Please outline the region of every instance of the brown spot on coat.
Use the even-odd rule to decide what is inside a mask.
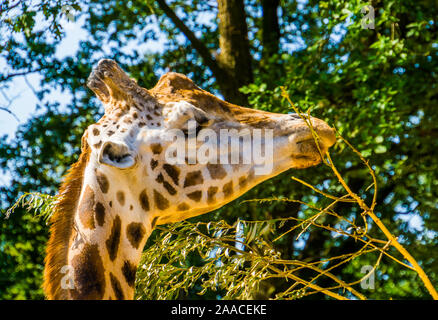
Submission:
[[[123,291],[121,285],[119,281],[116,277],[111,271],[110,274],[110,280],[115,296],[117,300],[124,300],[124,296]]]
[[[144,211],[149,211],[150,209],[149,201],[148,198],[147,193],[145,188],[140,194],[139,196],[139,200],[142,208]]]
[[[125,203],[125,196],[123,191],[119,191],[116,193],[116,197],[121,206],[123,206]]]
[[[163,183],[164,179],[164,177],[161,173],[157,176],[156,181],[159,183]]]
[[[165,180],[163,175],[161,173],[157,176],[156,180],[158,183],[162,183],[164,187],[168,192],[169,194],[174,195],[177,193],[176,191],[170,183]]]
[[[197,202],[199,202],[202,197],[202,191],[198,191],[200,190],[192,192],[188,194],[187,193],[187,197],[188,197],[193,200]]]
[[[179,168],[169,164],[165,164],[164,163],[163,168],[171,179],[172,179],[175,185],[179,185],[179,178],[180,170]]]
[[[93,229],[95,228],[94,217],[94,209],[95,197],[94,192],[88,184],[85,188],[83,196],[78,209],[79,218],[83,226],[88,229]]]
[[[207,168],[210,174],[211,178],[216,180],[221,179],[223,179],[227,174],[226,170],[225,170],[221,164],[212,164],[208,163],[207,166]]]
[[[100,131],[96,128],[93,129],[93,134],[94,136],[98,136],[100,133]]]
[[[152,144],[151,145],[151,149],[154,154],[159,154],[161,153],[163,149],[161,145],[162,144],[156,143]]]
[[[97,149],[101,147],[102,143],[102,141],[100,141],[92,146],[96,149]]]
[[[187,173],[184,184],[184,187],[187,187],[196,185],[201,184],[204,182],[203,177],[201,171],[195,171]]]
[[[102,193],[106,194],[108,192],[109,188],[109,182],[106,176],[106,175],[99,171],[97,171],[96,174],[97,181],[102,192]]]
[[[175,195],[177,192],[173,187],[171,184],[166,181],[163,181],[163,185],[165,189],[169,192],[170,195]]]
[[[95,213],[96,220],[99,226],[103,226],[105,219],[105,208],[102,203],[98,202],[97,202],[94,209]]]
[[[158,163],[158,161],[153,159],[151,159],[150,165],[152,170],[153,170],[157,167]]]
[[[120,218],[117,214],[114,219],[112,227],[110,236],[106,241],[106,245],[111,261],[114,261],[117,255],[118,248],[120,243],[121,229],[121,222]]]
[[[130,117],[126,117],[123,121],[123,122],[128,124],[132,124],[132,119],[131,121]]]
[[[123,265],[122,270],[122,272],[128,285],[133,288],[135,284],[135,280],[137,268],[136,265],[135,265],[130,262],[126,260]]]
[[[154,199],[156,207],[160,210],[164,210],[168,208],[169,206],[169,201],[157,191],[154,188]]]
[[[207,203],[209,203],[210,204],[215,202],[216,201],[215,196],[218,191],[218,187],[214,186],[210,187],[209,187],[207,191]]]
[[[73,258],[71,264],[74,271],[74,289],[70,291],[72,298],[80,300],[89,299],[98,300],[103,298],[105,287],[104,267],[97,245],[85,244],[83,250]]]
[[[179,204],[177,208],[177,211],[186,211],[190,209],[189,205],[187,203],[183,202],[184,203]]]
[[[135,249],[138,249],[143,238],[146,232],[146,231],[142,223],[131,222],[127,227],[126,231],[128,240]]]
[[[227,197],[231,195],[233,191],[233,182],[231,181],[227,183],[223,186],[223,192],[225,197]]]

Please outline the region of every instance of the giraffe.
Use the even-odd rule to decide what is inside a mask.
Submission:
[[[214,210],[235,199],[256,185],[290,168],[305,168],[318,164],[322,159],[310,130],[304,121],[296,114],[278,114],[242,107],[228,103],[199,88],[187,76],[171,72],[162,76],[154,88],[147,90],[141,87],[122,70],[114,60],[104,59],[99,61],[89,77],[87,84],[104,105],[105,111],[102,119],[86,128],[81,141],[81,153],[77,162],[70,168],[59,190],[58,199],[51,222],[50,234],[46,252],[43,288],[48,299],[133,299],[137,265],[147,239],[156,225],[176,222]],[[183,162],[169,163],[165,155],[173,142],[165,138],[167,133],[174,129],[180,129],[186,135],[188,121],[194,121],[196,128],[207,128],[213,132],[231,128],[242,130],[270,129],[272,133],[272,146],[274,155],[271,160],[271,171],[260,174],[255,174],[256,160],[248,163],[192,162],[185,158]],[[323,153],[336,142],[334,130],[323,121],[312,117],[312,124],[319,137],[319,148]],[[230,147],[219,149],[228,157]],[[195,142],[194,147],[197,151],[201,146]]]

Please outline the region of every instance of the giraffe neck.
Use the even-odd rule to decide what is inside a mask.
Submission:
[[[70,244],[67,261],[73,276],[74,287],[70,292],[70,298],[75,299],[132,299],[134,295],[135,277],[137,266],[140,260],[143,247],[152,229],[149,219],[149,215],[133,204],[134,200],[128,186],[122,185],[119,178],[111,176],[111,171],[105,173],[104,168],[97,169],[90,165],[86,169],[84,182],[75,217],[75,233]]]
[[[142,250],[153,227],[149,220],[149,215],[133,204],[132,194],[107,173],[95,168],[86,154],[82,154],[77,164],[73,166],[71,171],[60,190],[60,200],[55,211],[51,228],[51,236],[47,249],[44,287],[47,297],[53,299],[133,299],[134,293],[136,269],[141,257]]]

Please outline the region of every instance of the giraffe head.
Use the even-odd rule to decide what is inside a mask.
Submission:
[[[96,169],[107,172],[125,193],[129,195],[134,206],[140,206],[149,207],[151,222],[158,223],[172,222],[210,211],[234,199],[255,185],[290,168],[304,168],[320,163],[321,157],[311,132],[306,123],[297,114],[277,114],[241,107],[227,103],[200,89],[189,79],[182,74],[168,73],[162,77],[154,88],[148,91],[140,87],[124,73],[116,63],[110,60],[102,60],[90,77],[89,85],[106,105],[104,117],[97,123],[90,126],[85,134],[88,143],[91,147],[91,156],[96,165]],[[311,118],[313,125],[320,138],[320,148],[323,153],[336,142],[334,132],[323,120]]]
[[[136,267],[145,242],[155,225],[178,221],[211,211],[238,197],[259,183],[290,168],[305,168],[321,162],[320,150],[324,152],[335,143],[334,131],[322,120],[311,118],[314,129],[320,138],[318,147],[307,124],[296,114],[277,114],[240,107],[221,100],[197,87],[190,79],[178,73],[166,73],[153,89],[147,90],[138,86],[113,60],[101,60],[90,76],[88,84],[105,106],[105,114],[97,123],[88,127],[83,137],[83,149],[80,162],[82,180],[78,188],[76,203],[69,208],[72,216],[66,223],[72,230],[64,240],[66,249],[62,261],[72,269],[71,287],[65,291],[59,290],[62,281],[58,277],[53,286],[50,282],[51,273],[59,272],[60,262],[55,260],[53,251],[61,236],[56,236],[56,225],[52,231],[46,266],[46,288],[50,298],[132,298]],[[67,184],[61,190],[61,195],[72,191]]]

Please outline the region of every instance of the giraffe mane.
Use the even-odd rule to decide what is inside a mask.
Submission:
[[[67,259],[69,244],[74,235],[74,217],[82,187],[84,171],[89,159],[90,149],[86,141],[86,134],[82,139],[82,148],[81,153],[77,162],[73,164],[64,177],[63,182],[59,190],[57,203],[56,203],[53,214],[50,221],[50,237],[46,248],[46,252],[43,287],[45,294],[48,299],[67,299],[67,290],[61,289],[61,284],[62,278],[66,275],[61,269],[68,264]]]

